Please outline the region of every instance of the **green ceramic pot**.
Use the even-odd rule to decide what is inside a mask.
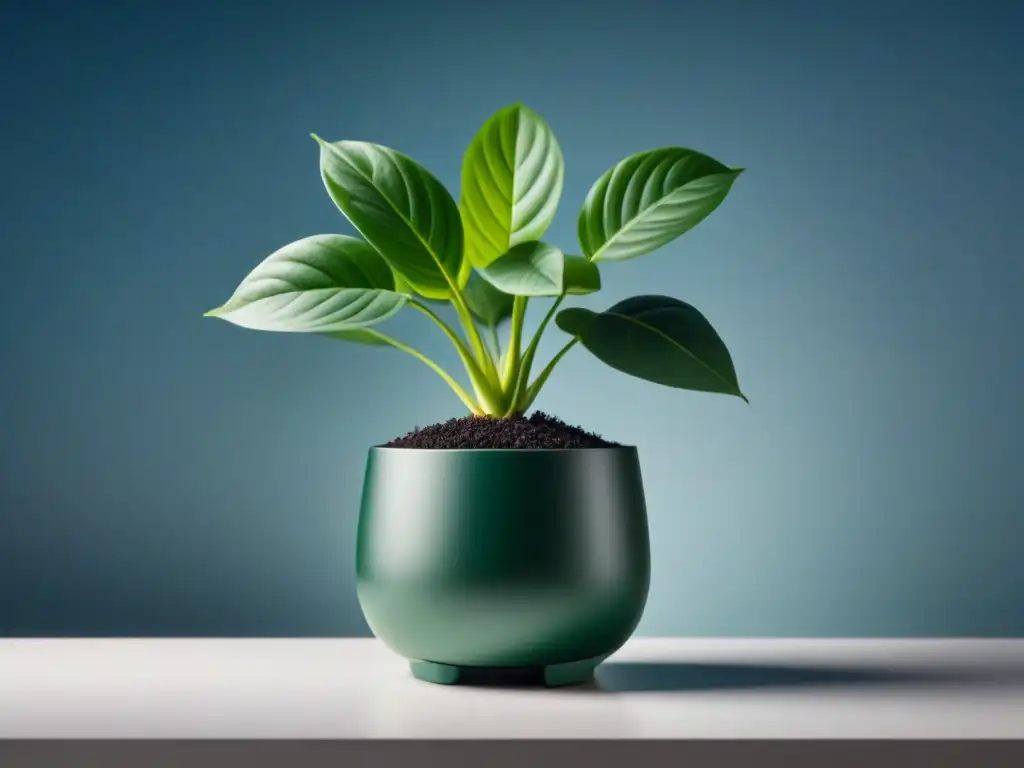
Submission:
[[[357,537],[357,590],[362,609],[372,632],[394,651],[410,660],[415,676],[438,683],[469,682],[489,673],[505,672],[555,685],[587,681],[598,664],[625,642],[637,625],[645,604],[651,577],[646,508],[637,453],[634,447],[551,450],[426,450],[374,447],[369,451]]]

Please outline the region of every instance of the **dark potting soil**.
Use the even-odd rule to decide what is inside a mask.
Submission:
[[[571,426],[552,416],[535,411],[529,416],[517,416],[506,418],[471,416],[456,418],[422,428],[418,427],[406,435],[389,442],[383,447],[421,449],[567,449],[612,447],[617,445],[579,427]]]

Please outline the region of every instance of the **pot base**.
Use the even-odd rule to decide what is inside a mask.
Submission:
[[[410,666],[413,676],[420,680],[437,684],[452,685],[456,684],[475,685],[530,685],[558,687],[585,683],[592,680],[596,669],[606,656],[599,657],[545,666],[519,667],[478,667],[450,665],[420,660],[411,660]]]

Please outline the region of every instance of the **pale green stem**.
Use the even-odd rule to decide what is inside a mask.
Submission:
[[[501,398],[492,385],[487,376],[481,369],[471,353],[459,337],[450,326],[427,306],[418,300],[410,299],[409,304],[420,311],[437,324],[454,345],[470,377],[474,389],[486,412],[493,413],[502,410]],[[491,361],[488,353],[484,350],[487,360]]]
[[[494,359],[499,360],[501,356],[501,344],[496,326],[492,325],[488,326],[490,338],[493,346]]]
[[[509,407],[506,415],[511,415],[517,411],[522,412],[528,407],[521,404],[520,400],[523,396],[540,340],[547,326],[565,297],[564,293],[557,297],[542,320],[523,355],[515,381],[515,386],[509,401]]]
[[[491,387],[500,388],[500,382],[494,361],[487,349],[482,337],[456,281],[445,270],[444,275],[450,290],[450,299],[466,331],[477,358],[479,365],[483,366],[482,371],[486,380]]]
[[[510,334],[505,363],[505,369],[502,376],[501,384],[504,391],[512,389],[519,371],[521,341],[523,327],[528,299],[526,297],[516,296],[513,303]]]
[[[578,342],[578,338],[574,338],[560,350],[548,364],[529,387],[522,405],[522,411],[530,407],[541,389],[552,372],[558,363],[571,348]]]
[[[428,357],[414,348],[371,328],[365,328],[365,332],[396,348],[409,354],[427,365],[445,381],[469,410],[475,415],[483,415],[483,411],[461,385],[456,381],[436,363]]]
[[[471,375],[481,375],[482,372],[464,343],[450,326],[431,309],[425,304],[415,299],[410,299],[408,303],[429,318],[440,328],[453,344]]]

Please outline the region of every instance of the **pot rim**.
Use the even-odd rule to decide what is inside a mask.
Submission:
[[[369,450],[376,452],[390,452],[427,453],[446,454],[481,453],[496,454],[500,453],[513,454],[558,454],[581,453],[622,452],[637,452],[637,447],[633,445],[621,445],[580,448],[421,448],[381,445],[371,445]]]

